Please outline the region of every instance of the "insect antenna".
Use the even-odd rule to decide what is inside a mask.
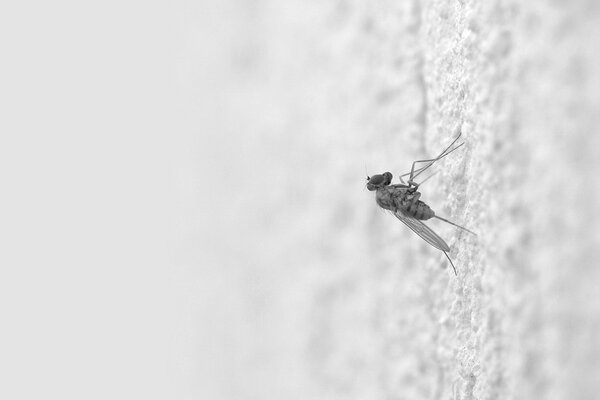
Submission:
[[[468,229],[450,221],[441,217],[434,215],[434,218],[436,218],[448,223],[459,228],[468,232],[476,236],[477,236],[477,234]]]
[[[443,251],[444,254],[449,261],[453,268],[455,274],[457,277],[457,271],[452,261],[448,255],[447,252]]]

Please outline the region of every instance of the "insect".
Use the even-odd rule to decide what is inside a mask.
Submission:
[[[376,191],[376,201],[379,206],[391,212],[414,232],[436,249],[441,250],[452,265],[455,275],[457,275],[456,269],[448,254],[450,248],[446,242],[422,221],[436,218],[475,235],[472,231],[437,215],[427,204],[420,200],[421,194],[418,190],[419,186],[432,176],[430,176],[420,183],[414,181],[419,175],[429,168],[436,162],[445,157],[462,146],[464,142],[454,146],[462,133],[459,133],[449,146],[435,158],[414,161],[410,171],[400,176],[400,184],[391,184],[393,176],[389,171],[371,177],[367,176],[367,182],[366,186],[369,191]],[[408,180],[405,184],[403,178],[408,176]]]

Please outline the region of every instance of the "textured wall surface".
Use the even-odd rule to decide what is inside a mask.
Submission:
[[[221,311],[229,310],[218,345],[227,354],[218,356],[223,370],[213,370],[209,386],[215,395],[234,398],[411,399],[595,399],[600,388],[599,208],[600,53],[596,49],[600,31],[600,9],[595,1],[406,1],[258,2],[236,13],[227,46],[238,46],[230,55],[235,64],[223,76],[229,91],[220,104],[228,109],[222,147],[227,148],[231,134],[243,144],[220,165],[237,192],[212,224],[225,219],[236,227],[219,257],[227,254],[226,264],[214,264],[214,276],[228,275],[214,299]],[[459,272],[456,278],[441,253],[427,245],[390,215],[378,210],[372,193],[364,190],[365,167],[368,173],[406,173],[412,161],[440,153],[460,128],[466,145],[437,166],[439,173],[422,187],[423,198],[437,213],[479,232],[474,238],[436,220],[428,224],[448,240]],[[238,38],[240,24],[248,29]],[[226,304],[219,301],[226,290]],[[224,178],[218,173],[215,186]]]
[[[242,400],[598,399],[600,391],[600,82],[600,3],[595,0],[318,0],[187,0],[12,2],[1,10],[0,155],[2,190],[0,213],[0,399],[162,399]],[[460,130],[464,146],[435,166],[436,175],[421,187],[422,199],[440,215],[478,232],[476,238],[440,221],[427,222],[448,242],[459,274],[455,277],[445,257],[376,205],[373,193],[365,190],[365,176],[390,171],[397,177],[416,160],[439,154]]]

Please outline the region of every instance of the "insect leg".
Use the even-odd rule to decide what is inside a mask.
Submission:
[[[436,172],[432,174],[419,183],[418,182],[417,187],[423,184],[428,180],[430,179],[438,173],[440,171]]]
[[[450,221],[444,218],[434,215],[434,218],[436,218],[448,223],[459,228],[468,232],[476,236],[477,236],[477,234],[468,229]]]
[[[402,174],[400,177],[401,178],[408,175],[410,176],[407,183],[415,185],[414,179],[427,169],[433,165],[433,164],[454,151],[461,147],[465,143],[462,143],[454,148],[448,151],[449,147],[437,157],[432,159],[418,160],[413,162],[411,170],[409,173]],[[421,163],[427,163],[422,167],[415,169],[415,166]]]
[[[443,152],[435,158],[414,161],[410,172],[403,174],[399,177],[400,181],[404,183],[403,177],[410,175],[408,183],[415,186],[419,186],[413,182],[415,178],[427,169],[432,166],[435,162],[448,155],[462,146],[465,143],[462,143],[455,147],[453,147],[456,142],[462,134],[461,131],[457,136]],[[415,165],[419,163],[426,163],[426,165],[422,167],[415,169]]]
[[[427,169],[431,165],[427,165],[419,168],[413,171],[416,172],[417,173],[413,176],[415,177]],[[441,158],[435,158],[437,159],[427,160],[419,160],[414,162],[413,164],[413,168],[414,168],[414,164],[417,163],[431,161],[431,164],[436,161],[440,159]],[[412,169],[411,168],[411,172],[406,173],[399,176],[399,180],[404,184],[405,183],[403,179],[403,177],[407,176],[413,173]],[[414,186],[414,181],[413,184]]]
[[[449,261],[451,265],[453,268],[455,274],[457,277],[457,271],[452,261],[448,255],[446,251],[443,251],[444,254]]]

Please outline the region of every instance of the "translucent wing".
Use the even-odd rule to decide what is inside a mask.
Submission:
[[[418,235],[428,243],[434,247],[444,252],[450,251],[450,249],[446,242],[440,237],[431,229],[423,223],[423,222],[405,214],[399,209],[393,212],[396,217],[406,225],[414,232]]]

